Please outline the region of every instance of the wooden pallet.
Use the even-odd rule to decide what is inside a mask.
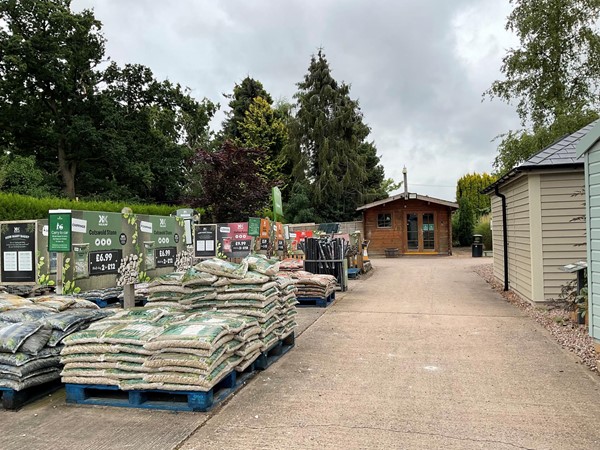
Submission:
[[[2,408],[10,410],[17,410],[26,405],[50,394],[61,388],[62,384],[60,378],[37,386],[31,387],[23,390],[17,391],[13,389],[4,387],[0,387],[0,395],[2,402]]]

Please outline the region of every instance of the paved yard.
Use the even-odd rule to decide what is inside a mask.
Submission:
[[[375,273],[368,279],[351,282],[352,290],[325,311],[312,308],[300,310],[301,333],[295,349],[253,380],[213,414],[189,413],[176,414],[111,408],[66,406],[63,393],[17,412],[0,412],[0,449],[107,449],[128,448],[143,449],[303,448],[518,449],[600,449],[600,378],[578,364],[574,356],[560,348],[546,331],[498,296],[470,268],[482,260],[465,257],[375,259]]]

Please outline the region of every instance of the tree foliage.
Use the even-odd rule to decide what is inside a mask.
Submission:
[[[383,169],[380,165],[374,144],[367,141],[370,131],[369,127],[363,122],[363,116],[357,101],[350,98],[350,87],[344,83],[338,83],[333,77],[324,54],[320,49],[317,55],[313,55],[306,76],[298,85],[298,91],[295,95],[296,103],[296,116],[290,128],[290,144],[286,151],[287,157],[294,161],[295,182],[303,185],[302,189],[297,188],[295,192],[306,192],[314,210],[326,221],[351,220],[356,216],[356,208],[367,199],[372,199],[382,195]]]
[[[241,135],[240,140],[242,146],[249,148],[258,148],[264,150],[264,156],[260,162],[261,173],[271,184],[286,184],[289,180],[290,172],[285,170],[287,165],[282,151],[288,141],[288,130],[285,121],[278,111],[271,106],[268,101],[260,96],[253,98],[243,120],[238,126]]]
[[[223,124],[223,138],[231,140],[242,139],[242,134],[240,125],[244,120],[254,100],[258,97],[262,98],[268,105],[272,105],[273,101],[269,93],[264,88],[261,82],[247,76],[240,84],[236,84],[232,93],[224,96],[230,100],[228,104],[231,110],[227,112],[227,117]]]
[[[597,30],[597,20],[600,14],[600,0],[510,0],[514,7],[507,20],[506,28],[516,34],[521,46],[509,50],[503,59],[501,69],[506,79],[495,81],[486,93],[491,97],[497,97],[507,102],[517,101],[517,111],[525,130],[509,132],[502,136],[494,166],[498,172],[508,171],[560,137],[578,130],[595,118],[598,105],[598,90],[600,78],[600,37]]]
[[[193,195],[183,200],[192,207],[204,207],[214,222],[229,222],[244,221],[253,216],[259,211],[269,207],[270,203],[271,186],[260,174],[259,162],[264,156],[264,151],[256,148],[243,148],[231,141],[226,141],[220,149],[214,151],[199,149],[188,162],[188,166],[194,168],[189,181],[195,180],[198,185],[192,188]]]
[[[89,9],[78,13],[70,10],[70,0],[8,0],[0,3],[0,127],[0,143],[14,154],[35,158],[36,166],[55,177],[52,184],[60,188],[69,197],[79,196],[173,202],[178,201],[182,180],[182,164],[189,155],[189,146],[204,141],[215,106],[208,101],[196,102],[182,86],[155,80],[150,69],[139,65],[127,65],[122,68],[113,63],[101,71],[100,63],[106,59],[101,24]]]
[[[457,181],[456,194],[457,201],[463,198],[467,199],[474,210],[475,217],[479,217],[490,212],[491,200],[489,196],[481,193],[482,190],[491,184],[495,182],[497,177],[486,173],[474,173],[472,174],[466,174]]]
[[[473,208],[468,198],[466,197],[462,197],[458,200],[459,210],[454,214],[459,216],[453,225],[453,239],[457,240],[461,246],[471,245],[472,241],[473,230],[475,225],[475,216]]]

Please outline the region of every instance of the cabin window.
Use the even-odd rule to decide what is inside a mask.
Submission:
[[[392,224],[392,215],[389,213],[381,213],[379,214],[378,215],[378,228],[391,228]]]

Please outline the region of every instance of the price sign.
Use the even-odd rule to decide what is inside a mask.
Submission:
[[[174,247],[167,248],[159,248],[154,250],[155,258],[155,263],[156,267],[170,267],[175,265],[175,261],[177,253],[177,249]]]
[[[106,251],[98,251],[90,252],[89,257],[89,276],[95,276],[118,273],[118,269],[122,258],[122,250],[108,250]]]
[[[269,239],[260,239],[260,250],[264,251],[268,250],[269,243]]]

